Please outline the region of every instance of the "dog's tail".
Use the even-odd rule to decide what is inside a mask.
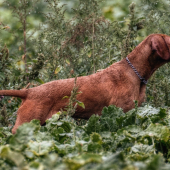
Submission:
[[[25,99],[27,96],[27,89],[23,89],[21,90],[0,90],[0,96],[11,96],[18,97],[22,99]]]

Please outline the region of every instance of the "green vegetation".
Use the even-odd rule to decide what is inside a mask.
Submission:
[[[113,63],[122,59],[129,53],[148,35],[154,33],[162,33],[170,35],[170,2],[167,0],[136,0],[133,2],[129,0],[102,1],[96,0],[32,0],[28,1],[24,0],[0,0],[0,89],[19,89],[37,86],[44,83],[53,80],[88,75],[107,67]],[[37,119],[20,127],[15,135],[11,135],[11,129],[15,122],[16,112],[22,100],[10,97],[4,97],[0,102],[0,168],[5,170],[8,169],[27,169],[31,170],[36,169],[70,169],[74,170],[79,169],[115,169],[132,170],[136,169],[143,170],[170,169],[170,132],[170,118],[169,114],[170,98],[170,74],[169,64],[167,64],[155,72],[147,86],[147,97],[145,102],[142,107],[134,109],[125,114],[121,109],[114,106],[104,108],[101,117],[93,115],[88,121],[82,120],[73,120],[70,116],[74,114],[77,105],[84,107],[84,104],[76,100],[77,90],[75,85],[71,97],[65,96],[69,98],[69,103],[65,110],[56,114],[41,127]],[[71,105],[76,102],[75,106]]]
[[[78,125],[75,120],[68,116],[59,120],[59,113],[52,116],[52,118],[46,121],[46,126],[40,126],[39,121],[38,120],[34,120],[19,127],[16,134],[12,135],[7,127],[0,128],[0,134],[1,138],[0,143],[0,165],[1,169],[41,169],[45,170],[52,169],[69,169],[73,170],[80,169],[94,169],[98,170],[107,169],[115,169],[132,170],[136,169],[143,170],[165,170],[170,168],[170,164],[164,162],[164,161],[169,162],[170,140],[169,142],[170,132],[170,119],[168,114],[165,109],[148,106],[134,109],[125,114],[121,109],[114,106],[110,106],[103,109],[101,117],[94,115],[82,126]]]

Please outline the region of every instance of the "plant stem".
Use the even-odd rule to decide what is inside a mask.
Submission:
[[[26,37],[26,16],[27,16],[26,12],[26,8],[25,7],[24,14],[23,26],[23,30],[24,42],[24,60],[25,68],[25,72],[28,73],[27,65],[27,61],[26,52],[27,52],[26,48],[27,44]],[[27,75],[27,82],[29,82],[29,79]]]
[[[92,52],[93,58],[94,70],[94,74],[95,72],[95,66],[94,53],[94,16],[93,19],[93,25],[92,38]]]

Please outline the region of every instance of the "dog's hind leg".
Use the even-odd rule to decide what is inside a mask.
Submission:
[[[36,101],[32,100],[26,100],[18,110],[17,115],[17,117],[15,125],[12,130],[12,133],[15,134],[18,127],[19,126],[23,124],[24,123],[29,122],[34,119],[36,119],[40,120],[41,125],[45,123],[46,117],[47,113],[48,115],[49,109],[51,107],[45,107],[47,106],[43,104],[45,103],[37,103]]]

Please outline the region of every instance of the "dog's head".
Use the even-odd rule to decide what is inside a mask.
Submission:
[[[151,41],[151,47],[153,51],[156,51],[159,56],[163,59],[167,61],[168,60],[170,60],[170,37],[166,35],[162,34],[154,34],[153,36],[152,34]]]

